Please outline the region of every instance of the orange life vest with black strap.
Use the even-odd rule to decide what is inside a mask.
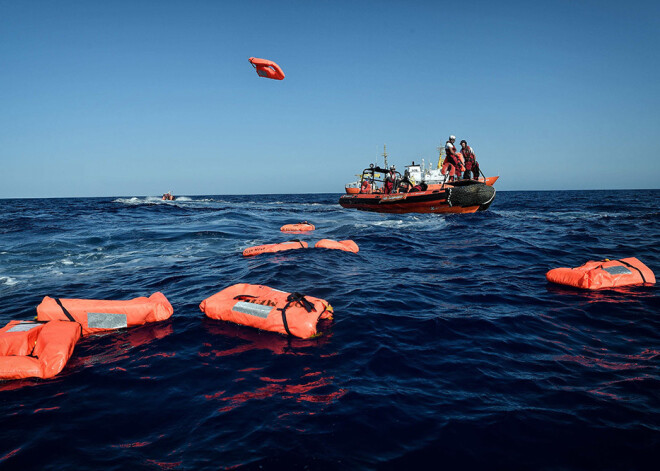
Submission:
[[[546,273],[547,280],[554,283],[592,290],[647,283],[655,284],[655,277],[652,271],[638,259],[633,257],[616,260],[590,261],[579,267],[573,268],[555,268]]]
[[[465,160],[463,154],[459,152],[459,153],[455,154],[456,166],[457,171],[461,172],[461,173],[465,171]]]
[[[140,297],[129,300],[100,300],[78,299],[59,299],[46,296],[37,307],[37,319],[41,321],[58,320],[77,322],[82,326],[83,334],[87,335],[92,333],[140,325],[151,322],[166,320],[173,314],[173,308],[165,296],[157,291],[148,298]]]
[[[81,326],[77,323],[66,321],[53,321],[44,323],[27,321],[11,321],[4,328],[0,329],[0,379],[17,379],[33,377],[44,378],[50,378],[61,372],[73,352],[75,346],[81,335]]]
[[[296,293],[288,293],[262,285],[236,284],[225,289],[206,299],[200,304],[200,308],[205,315],[213,319],[228,321],[265,330],[303,338],[309,338],[317,335],[317,324],[320,319],[332,319],[333,307],[325,300]]]
[[[476,164],[476,158],[474,152],[471,147],[466,145],[466,146],[461,152],[464,158],[465,164],[465,169],[468,170],[472,170],[473,168]]]

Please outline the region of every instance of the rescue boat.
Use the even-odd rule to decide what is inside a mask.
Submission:
[[[404,175],[392,168],[388,169],[372,165],[363,170],[359,180],[346,186],[346,194],[340,197],[339,204],[344,208],[375,212],[388,213],[471,213],[488,209],[495,197],[496,191],[493,186],[499,176],[489,177],[483,176],[475,180],[462,179],[451,181],[448,176],[443,174],[441,168],[426,168],[413,162],[407,166]],[[391,181],[391,188],[387,188],[387,180]]]

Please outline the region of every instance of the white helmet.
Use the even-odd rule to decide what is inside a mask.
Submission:
[[[454,135],[450,135],[449,138],[449,140],[455,140],[456,138]]]

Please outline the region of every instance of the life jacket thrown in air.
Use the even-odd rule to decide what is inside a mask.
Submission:
[[[10,321],[4,328],[0,329],[0,379],[17,379],[33,377],[44,378],[50,378],[61,372],[71,355],[77,342],[81,335],[81,326],[77,323],[66,321],[54,321],[43,323],[24,321]]]
[[[320,319],[332,319],[333,307],[325,300],[296,293],[288,293],[262,285],[236,284],[225,289],[201,302],[200,308],[205,315],[213,319],[222,320],[273,332],[304,338],[310,338],[317,335],[317,324]]]
[[[267,78],[278,80],[283,80],[285,77],[285,75],[280,67],[274,62],[267,60],[253,57],[249,57],[249,61],[253,66],[256,70],[258,75],[262,77]]]
[[[84,335],[103,331],[142,325],[146,323],[161,321],[168,319],[173,313],[173,308],[165,296],[157,291],[148,298],[140,297],[129,300],[99,300],[77,299],[56,299],[46,296],[37,308],[37,317],[38,321],[59,320],[68,320],[79,323],[82,327]]]
[[[547,280],[554,283],[592,290],[646,283],[655,284],[655,276],[649,268],[636,258],[632,257],[618,260],[590,261],[579,267],[573,268],[555,268],[546,273]]]
[[[315,244],[315,248],[335,249],[349,252],[358,253],[359,249],[358,245],[354,241],[350,240],[337,241],[326,239],[322,239]]]
[[[306,221],[300,223],[294,224],[288,224],[284,225],[279,229],[283,232],[300,232],[315,231],[315,225],[310,224]]]
[[[243,252],[243,256],[247,257],[261,254],[266,253],[274,253],[282,251],[292,250],[304,248],[308,248],[308,244],[303,241],[292,241],[288,242],[275,244],[268,244],[257,246],[250,247],[246,248]]]

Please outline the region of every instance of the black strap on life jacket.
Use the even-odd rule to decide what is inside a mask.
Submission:
[[[59,298],[55,298],[56,303],[58,304],[67,318],[72,322],[78,323],[80,327],[81,331],[81,335],[82,335],[83,329],[82,324],[75,319],[71,314],[64,306]]]
[[[64,314],[69,320],[73,322],[77,322],[77,321],[64,306],[59,298],[56,298],[55,300],[62,310]]]
[[[288,242],[296,242],[300,243],[301,247],[304,248],[305,248],[304,244],[303,243],[300,239],[293,239]]]
[[[236,296],[232,299],[243,300],[244,300],[248,298],[257,298],[257,296],[244,294],[241,294]]]
[[[636,270],[640,275],[644,283],[646,283],[647,282],[641,270],[638,268],[622,260],[616,260],[619,262],[627,266]]]
[[[289,306],[297,302],[308,312],[315,311],[314,304],[308,301],[301,293],[295,292],[290,294],[287,298],[287,302],[284,307],[280,309],[282,313],[282,319],[284,328],[288,335],[292,336],[288,326],[286,315],[286,311]]]

